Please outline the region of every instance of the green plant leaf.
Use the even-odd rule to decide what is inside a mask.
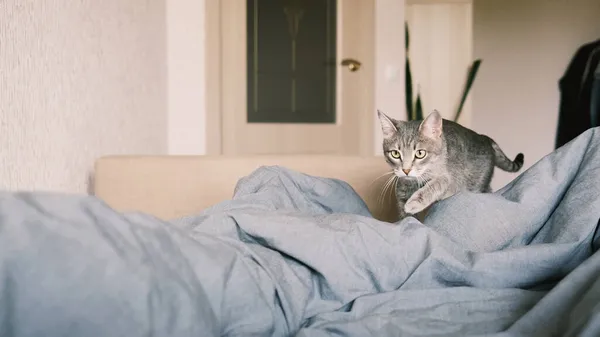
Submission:
[[[409,48],[410,36],[409,31],[408,24],[405,20],[405,49],[408,53]]]
[[[422,120],[423,118],[422,104],[420,96],[420,92],[419,94],[418,92],[415,105],[415,116],[414,120]]]
[[[413,101],[412,76],[410,66],[410,62],[407,55],[405,65],[405,95],[407,114],[407,120],[412,120],[414,116]]]
[[[405,60],[405,100],[406,106],[407,120],[411,120],[414,118],[413,99],[412,74],[410,66],[409,53],[409,41],[410,37],[408,24],[405,20]]]
[[[474,61],[469,70],[463,91],[460,103],[457,109],[455,116],[454,121],[457,122],[459,118],[463,108],[464,104],[473,84],[477,74],[479,68],[482,61],[480,58]]]

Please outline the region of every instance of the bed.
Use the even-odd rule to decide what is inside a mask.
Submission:
[[[382,195],[383,187],[388,177],[389,167],[380,156],[369,157],[314,155],[295,155],[279,156],[258,155],[252,156],[109,156],[98,159],[95,166],[94,193],[117,210],[126,211],[136,210],[151,214],[166,220],[197,213],[217,203],[231,198],[238,180],[262,166],[278,165],[316,176],[337,178],[349,183],[364,200],[375,217],[382,220],[393,221],[397,220],[393,192]]]
[[[462,193],[434,205],[423,221],[413,218],[394,221],[393,198],[381,203],[378,196],[387,169],[381,158],[327,157],[320,156],[184,157],[110,156],[97,161],[94,197],[38,192],[6,192],[0,195],[0,336],[18,337],[123,336],[341,336],[345,337],[374,336],[600,336],[600,234],[600,129],[592,129],[545,157],[500,190],[489,194]]]

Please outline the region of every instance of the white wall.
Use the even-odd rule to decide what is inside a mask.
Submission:
[[[76,192],[86,192],[89,175],[96,157],[106,154],[166,154],[166,82],[164,1],[120,0],[41,1],[37,0],[2,0],[0,4],[0,189],[31,189]]]
[[[205,23],[205,0],[166,0],[167,43],[168,89],[168,148],[169,154],[178,155],[206,154],[206,78],[205,63],[206,57],[205,48],[206,44]]]
[[[473,92],[473,128],[494,138],[511,158],[519,152],[524,152],[526,168],[553,150],[557,123],[559,96],[558,83],[573,55],[580,45],[600,38],[600,0],[572,0],[568,1],[550,0],[474,0],[474,57],[484,59]],[[498,171],[492,188],[501,187],[516,176]]]

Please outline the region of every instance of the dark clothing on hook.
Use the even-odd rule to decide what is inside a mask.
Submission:
[[[558,125],[557,130],[555,148],[558,148],[567,143],[588,129],[599,125],[600,119],[600,40],[581,46],[573,58],[563,77],[559,80],[559,85],[561,96]]]
[[[591,121],[592,127],[600,126],[600,63],[597,64],[596,70],[594,74],[594,78],[592,87],[591,102]]]

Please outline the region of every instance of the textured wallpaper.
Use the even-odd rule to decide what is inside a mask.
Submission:
[[[165,1],[159,0],[0,0],[0,189],[21,190],[47,190],[84,193],[88,190],[88,177],[92,170],[95,159],[105,154],[163,154],[167,152],[166,102]]]

